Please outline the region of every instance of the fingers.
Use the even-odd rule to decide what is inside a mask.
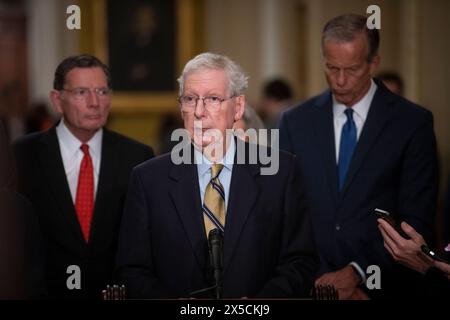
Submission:
[[[381,233],[385,243],[385,247],[388,246],[390,250],[388,250],[393,257],[397,260],[401,254],[407,254],[413,251],[420,252],[420,246],[425,243],[422,236],[414,230],[415,229],[405,222],[402,222],[401,226],[407,235],[411,237],[411,239],[406,239],[401,236],[391,225],[382,219],[378,219],[379,225],[379,229]]]
[[[434,264],[434,260],[425,254],[421,251],[420,250],[417,254],[418,257],[424,262],[428,265],[432,266]]]
[[[326,275],[328,274],[325,274],[323,275],[317,279],[316,278],[315,284],[316,288],[318,286],[325,285],[327,282],[326,277],[327,279]]]
[[[422,236],[411,226],[406,222],[404,220],[401,224],[401,227],[410,238],[415,242],[420,245],[425,244],[425,242]]]
[[[391,239],[397,242],[404,238],[400,236],[398,232],[386,221],[382,219],[378,219],[379,227],[382,228],[389,237]]]
[[[434,266],[443,272],[448,276],[446,277],[450,276],[450,265],[446,263],[438,261],[434,261]]]
[[[357,288],[353,293],[350,298],[352,300],[369,300],[369,298],[367,294],[362,290],[359,288]]]
[[[397,259],[396,254],[397,251],[398,253],[398,243],[392,238],[390,236],[386,230],[382,226],[379,228],[381,233],[384,240],[384,246],[392,256],[396,259]]]
[[[335,283],[337,272],[330,272],[324,274],[317,279],[316,278],[315,285],[315,286],[319,286],[334,285]]]

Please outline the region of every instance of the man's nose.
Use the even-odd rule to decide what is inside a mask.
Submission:
[[[338,86],[343,87],[345,86],[347,79],[347,77],[344,71],[345,70],[339,70],[338,74],[337,75],[337,82]]]
[[[205,113],[205,109],[204,100],[200,98],[197,101],[195,108],[195,115],[197,118],[201,118],[204,114]]]
[[[99,98],[96,92],[92,90],[89,91],[88,100],[89,106],[91,106],[95,107],[99,106]]]

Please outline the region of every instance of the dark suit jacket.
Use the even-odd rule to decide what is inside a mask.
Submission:
[[[55,127],[46,132],[29,135],[15,142],[14,147],[19,177],[19,188],[23,194],[29,198],[37,212],[45,241],[46,255],[46,280],[50,297],[61,298],[92,298],[101,296],[101,291],[107,284],[111,284],[117,245],[118,231],[130,174],[133,167],[153,156],[153,151],[147,146],[105,129],[103,134],[101,163],[89,244],[85,243],[80,227],[67,181],[61,156]],[[68,290],[66,284],[69,275],[66,271],[69,265],[78,265],[81,269],[81,290]]]
[[[311,234],[309,217],[300,183],[292,156],[282,152],[280,156],[280,168],[276,175],[260,175],[260,164],[235,164],[233,168],[224,237],[223,266],[223,297],[291,297],[306,296],[309,292],[317,263]],[[117,261],[120,277],[126,284],[131,298],[162,298],[189,297],[191,292],[210,286],[208,266],[208,248],[203,219],[196,164],[175,165],[171,162],[170,153],[138,165],[133,171],[121,226]]]
[[[46,295],[44,275],[44,254],[42,237],[39,229],[38,220],[29,201],[19,194],[7,188],[0,188],[0,295],[0,299],[33,299],[42,298]]]
[[[443,242],[444,240],[443,246],[446,247],[449,243],[450,245],[450,174],[447,180],[447,188],[444,200],[444,202],[443,223],[441,229],[443,236]],[[450,261],[450,252],[446,252],[446,255],[447,261]]]
[[[384,248],[382,239],[373,210],[378,208],[390,211],[399,220],[405,220],[426,236],[430,234],[434,215],[437,190],[437,166],[436,145],[431,112],[389,91],[381,82],[376,80],[378,86],[365,123],[352,158],[342,193],[338,191],[337,171],[331,94],[329,90],[284,113],[280,121],[280,147],[297,155],[297,163],[304,174],[308,199],[310,200],[315,239],[321,259],[320,274],[342,268],[352,261],[357,262],[365,271],[368,265],[376,264],[381,267],[382,272],[391,266],[392,261]]]

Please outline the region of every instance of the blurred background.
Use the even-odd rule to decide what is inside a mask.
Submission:
[[[401,77],[404,87],[403,94],[409,99],[430,109],[434,115],[441,167],[441,187],[443,191],[450,166],[450,42],[448,20],[450,0],[386,0],[382,1],[346,0],[154,0],[127,1],[95,0],[0,0],[0,115],[6,125],[11,140],[28,132],[48,129],[56,119],[48,98],[57,64],[66,56],[81,53],[95,54],[111,66],[114,92],[113,104],[108,126],[113,129],[151,145],[160,153],[167,150],[171,130],[179,126],[179,115],[176,99],[176,80],[185,62],[196,54],[207,50],[228,55],[240,63],[249,76],[248,102],[262,117],[267,127],[274,127],[281,110],[315,95],[326,88],[321,64],[320,35],[325,22],[332,17],[344,13],[366,14],[366,7],[376,3],[381,9],[381,71],[388,71]],[[81,10],[81,30],[68,30],[66,23],[71,14],[66,12],[68,5],[77,4]]]

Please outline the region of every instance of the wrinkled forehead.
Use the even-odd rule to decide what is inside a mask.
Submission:
[[[323,58],[325,62],[330,63],[346,65],[358,63],[365,61],[368,53],[368,47],[366,42],[361,39],[356,39],[356,38],[352,41],[339,41],[331,40],[324,43],[323,50]]]
[[[89,87],[95,86],[96,87],[103,87],[107,86],[107,78],[102,68],[100,67],[89,67],[85,68],[81,67],[75,67],[69,71],[66,75],[64,80],[65,84],[74,86]]]
[[[364,32],[360,32],[355,34],[350,38],[346,38],[344,39],[331,37],[327,38],[324,38],[322,44],[321,49],[322,53],[322,57],[326,57],[329,52],[330,47],[331,48],[335,49],[339,47],[340,49],[350,48],[354,51],[365,56],[367,56],[369,52],[369,45],[367,37]]]
[[[230,82],[226,72],[222,69],[201,68],[199,69],[193,70],[185,74],[184,89],[185,92],[190,91],[219,91],[216,93],[227,93],[229,90],[229,86]]]

